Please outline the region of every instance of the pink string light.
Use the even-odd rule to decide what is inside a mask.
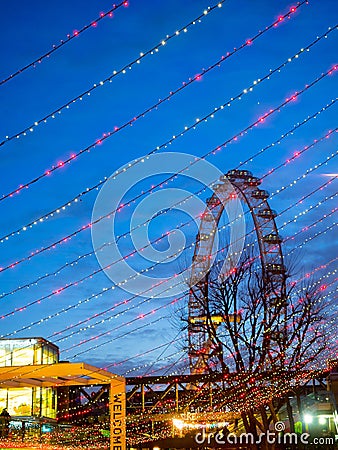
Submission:
[[[118,4],[113,6],[110,10],[105,13],[101,13],[99,17],[90,23],[78,30],[74,30],[72,34],[67,34],[67,40],[62,39],[59,44],[53,44],[52,49],[43,54],[33,61],[25,66],[19,69],[15,72],[8,76],[0,82],[0,86],[11,80],[28,69],[37,67],[37,64],[40,64],[44,59],[49,58],[52,54],[89,29],[97,26],[98,22],[102,20],[107,17],[113,17],[113,13],[121,7],[126,6],[124,1]]]

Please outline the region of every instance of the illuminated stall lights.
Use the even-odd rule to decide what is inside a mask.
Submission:
[[[198,419],[196,414],[192,414],[187,417],[181,416],[174,414],[164,414],[163,420],[167,420],[173,425],[175,425],[178,433],[183,430],[185,425],[190,425],[194,428],[195,426],[209,424],[213,427],[219,423],[217,419],[222,420],[219,413],[224,407],[228,411],[235,411],[236,416],[240,416],[240,412],[254,409],[268,403],[271,399],[284,397],[293,389],[309,381],[315,376],[319,376],[325,372],[321,370],[316,371],[308,370],[303,371],[297,375],[291,373],[287,373],[283,370],[277,370],[272,376],[263,377],[258,373],[245,373],[231,374],[226,383],[227,387],[218,391],[215,389],[215,395],[213,399],[213,412],[203,413],[207,417]],[[132,419],[129,438],[134,440],[138,436],[144,426],[146,426],[146,422],[152,420],[152,415],[146,413],[142,416],[129,418],[130,423]],[[200,387],[197,391],[193,401],[197,402],[205,400],[208,404],[210,374],[200,378]],[[172,410],[172,405],[164,400],[161,406],[163,410],[167,409]],[[166,428],[163,433],[172,433],[171,428]],[[181,376],[178,376],[178,381],[182,382]],[[160,377],[155,383],[160,383]],[[251,388],[255,385],[255,389]],[[202,412],[199,416],[203,416]],[[203,388],[203,381],[205,384]]]
[[[204,429],[207,431],[211,431],[219,428],[223,428],[229,425],[229,422],[220,422],[204,423],[186,422],[185,420],[178,418],[173,418],[172,421],[173,426],[179,430],[187,430]]]
[[[235,378],[229,379],[229,383],[226,390],[215,395],[213,399],[213,407],[214,413],[210,413],[212,418],[205,422],[217,423],[217,411],[230,407],[230,410],[239,412],[254,409],[268,403],[269,400],[279,398],[285,396],[293,389],[311,380],[311,377],[325,373],[322,370],[318,371],[306,371],[299,374],[294,380],[284,370],[275,372],[273,380],[268,379],[266,384],[259,374],[252,373],[251,377],[253,378],[248,385],[249,380],[246,373],[240,374]],[[152,420],[151,414],[144,414],[143,416],[137,417],[133,417],[133,421],[129,436],[130,442],[136,442],[140,433],[144,432],[148,421]],[[200,382],[205,381],[205,389],[199,389],[194,400],[202,399],[206,400],[209,395],[208,374],[205,379],[201,378]],[[181,422],[175,421],[178,426],[178,433],[181,426],[183,430],[184,422],[193,423],[192,417],[182,418],[174,415],[175,420],[181,420]],[[172,431],[169,427],[161,432],[170,436]],[[258,390],[249,389],[253,382],[257,385]],[[166,406],[165,403],[160,406],[170,408],[170,402]],[[166,419],[172,422],[170,415]],[[182,382],[179,376],[178,381]],[[199,423],[203,422],[200,419]]]
[[[52,388],[41,387],[0,388],[0,409],[6,408],[12,417],[13,418],[18,417],[36,417],[34,418],[43,417],[52,419],[56,418],[57,407],[56,402],[56,390]]]
[[[56,392],[56,387],[86,386],[91,387],[105,385],[109,385],[109,405],[110,417],[115,410],[115,418],[118,416],[120,420],[120,434],[125,437],[125,379],[122,377],[99,368],[83,363],[60,363],[40,366],[28,366],[8,368],[0,368],[0,380],[2,386],[10,391],[13,381],[30,387],[34,390],[37,384],[43,384],[46,391],[52,392]],[[51,417],[52,409],[56,408],[56,394],[51,400],[51,408],[49,404],[50,400],[49,396],[45,397],[46,409],[44,411],[47,416],[35,415],[37,416],[17,416],[16,419],[23,418],[26,423],[54,425],[57,422]],[[81,448],[93,449],[91,438],[88,436],[85,443]],[[76,438],[76,428],[73,427],[71,443],[79,444]],[[114,429],[116,429],[116,425],[111,419],[110,424],[110,436],[114,435]],[[17,402],[22,400],[27,401],[22,396],[18,395],[13,397],[13,405]],[[44,404],[44,399],[40,397],[40,403]],[[119,408],[114,408],[114,404],[119,404]],[[83,414],[83,411],[79,411],[76,415]],[[39,440],[41,443],[41,434],[40,432]],[[27,436],[27,442],[31,438]],[[41,445],[46,448],[44,444]]]

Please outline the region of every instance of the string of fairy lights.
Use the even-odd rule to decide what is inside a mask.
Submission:
[[[100,21],[107,17],[112,18],[114,13],[123,6],[127,7],[129,2],[125,0],[115,5],[110,9],[106,12],[101,12],[99,16],[95,19],[78,30],[74,30],[71,34],[67,34],[67,39],[61,39],[58,44],[53,44],[52,49],[39,56],[39,57],[19,69],[6,77],[0,82],[0,86],[6,83],[25,71],[30,68],[35,68],[39,64],[45,59],[50,57],[54,53],[58,50],[63,47],[74,39],[78,37],[86,31],[91,28],[96,28]]]
[[[78,409],[76,407],[74,408],[69,408],[72,409]]]
[[[299,217],[309,212],[313,209],[323,204],[327,200],[335,198],[337,194],[333,194],[335,195],[328,196],[321,200],[315,205],[311,206],[301,213],[297,214],[294,218],[285,223],[281,229],[284,229],[286,225],[296,222]],[[93,318],[97,318],[100,314],[95,314],[94,316],[90,317],[83,321],[75,325],[69,326],[65,328],[65,329],[53,334],[54,340],[55,342],[55,337],[63,332],[75,327],[80,326],[84,323],[86,323]],[[80,329],[79,331],[71,333],[71,336],[80,332],[84,332],[87,328],[91,328],[91,329],[97,325],[102,323],[101,319],[93,325],[88,326]],[[280,213],[280,215],[284,213],[291,208],[304,201],[304,197],[303,197],[295,203],[290,206]],[[329,180],[323,185],[316,189],[316,191],[321,190],[326,186],[331,183],[332,180]],[[51,318],[51,316],[41,319],[41,321],[35,322],[35,324],[42,323]],[[121,316],[124,312],[129,311],[132,307],[128,307],[127,310],[121,311],[116,316]],[[284,240],[286,241],[293,238],[298,234],[304,230],[302,230],[294,235]],[[65,339],[69,338],[69,334],[68,336],[61,338],[57,339],[56,342],[65,340]],[[324,218],[330,217],[336,210],[335,208],[330,214],[326,214]],[[28,326],[16,331],[15,333],[31,327],[33,323]],[[110,308],[102,313],[103,314],[116,308],[116,304],[114,307]],[[146,299],[140,302],[142,304],[150,301]],[[104,320],[111,320],[115,317],[115,315]],[[308,229],[316,225],[317,221],[312,225],[308,227]],[[221,249],[217,252],[221,252],[225,249]],[[251,230],[249,234],[253,233],[253,230]],[[124,300],[121,304],[125,304]],[[58,316],[59,312],[55,315]],[[129,299],[130,302],[133,299]],[[9,337],[7,335],[3,337]],[[133,309],[135,309],[134,305]]]
[[[321,204],[324,202],[319,202]],[[43,320],[48,320],[46,318]],[[29,326],[28,328],[30,328]],[[119,313],[119,315],[120,315],[120,314]],[[68,327],[67,326],[67,328],[68,328]],[[55,337],[55,336],[54,335],[54,337]]]
[[[73,286],[77,286],[84,281],[90,279],[95,275],[101,272],[117,263],[122,259],[115,261],[111,261],[108,266],[98,269],[91,273],[66,285],[59,288],[48,294],[33,301],[6,314],[2,314],[2,318],[13,316],[16,312],[20,312],[35,304],[40,304],[44,300],[48,299],[56,295],[57,295]],[[310,145],[306,146],[284,162],[280,164],[275,168],[271,170],[261,178],[263,179],[267,176],[270,175],[282,167],[287,165],[305,152],[322,142],[323,140],[328,138],[332,134],[336,132],[336,130],[332,130],[328,133],[326,133],[321,137],[317,139]],[[138,250],[134,250],[127,255],[124,256],[124,258],[129,257],[133,255],[138,252],[142,251],[146,248],[153,245],[166,237],[166,235],[161,235],[160,237],[155,239],[151,241],[145,246]],[[179,225],[176,230],[194,221],[193,219],[189,220],[189,221]],[[124,283],[120,283],[121,287],[130,280],[126,279]],[[330,155],[332,157],[338,153]],[[331,157],[327,157],[325,161],[326,163],[326,160]],[[281,190],[285,190],[283,186]],[[221,229],[225,229],[224,225]],[[291,184],[295,184],[294,182]]]
[[[28,132],[33,132],[37,126],[46,123],[50,119],[54,119],[66,109],[68,109],[77,102],[82,100],[93,93],[94,91],[107,83],[111,83],[115,77],[126,74],[130,70],[136,65],[141,63],[143,59],[150,55],[154,55],[158,53],[160,49],[174,38],[188,32],[191,27],[199,23],[213,11],[221,7],[226,0],[221,0],[216,4],[205,9],[204,9],[203,13],[180,28],[171,34],[162,39],[159,44],[157,44],[146,51],[140,53],[138,57],[122,67],[121,69],[115,70],[106,78],[96,83],[91,87],[87,89],[80,94],[68,101],[43,117],[35,121],[22,130],[11,135],[7,135],[5,139],[0,142],[0,146],[1,146],[14,139],[18,139],[23,136],[26,136]],[[108,16],[113,11],[109,11],[101,18]],[[121,6],[126,2],[122,2],[119,6]]]
[[[0,244],[9,240],[9,238],[17,236],[36,226],[42,224],[47,219],[54,217],[55,214],[60,214],[68,208],[75,205],[77,203],[87,194],[97,189],[109,179],[106,176],[105,179],[92,186],[87,188],[76,196],[52,211],[37,218],[33,221],[26,224],[15,230],[8,233],[0,238]],[[331,101],[321,108],[293,126],[292,128],[285,132],[275,141],[264,147],[241,163],[235,168],[238,169],[244,166],[250,162],[251,164],[258,156],[275,146],[280,145],[283,140],[292,135],[300,128],[312,120],[317,118],[321,114],[337,103],[337,99],[332,99]],[[160,146],[161,149],[164,145],[167,145],[172,141],[168,141]],[[196,196],[205,191],[204,189],[195,194]],[[85,257],[94,253],[95,252],[90,252],[84,256]],[[78,262],[77,260],[73,260],[70,264]],[[194,126],[198,125],[203,122],[199,121]],[[185,127],[190,130],[192,127]],[[177,137],[182,136],[181,132]],[[165,210],[162,214],[166,214]],[[1,294],[0,298],[2,298]]]
[[[131,301],[138,297],[135,295],[115,304],[111,307],[98,312],[53,333],[47,337],[57,342],[63,342],[78,335],[85,336],[85,332],[90,332],[90,336],[72,344],[62,350],[66,354],[71,352],[70,360],[75,359],[84,354],[92,354],[98,349],[108,344],[146,329],[152,329],[163,321],[168,321],[171,315],[170,308],[181,300],[187,299],[185,294],[153,309],[151,303],[153,297],[150,290],[137,294],[146,298],[135,304]],[[166,97],[122,125],[105,134],[98,140],[76,153],[72,154],[69,158],[51,166],[47,171],[3,195],[0,201],[11,198],[17,194],[75,160],[78,156],[87,153],[121,130],[132,125],[135,121],[153,111],[175,95],[211,71],[240,50],[248,47],[257,39],[286,19],[291,17],[301,6],[309,2],[305,0],[300,2],[262,31],[258,32],[254,37],[247,40],[242,45],[185,82]],[[243,378],[243,374],[236,376],[229,382],[234,390],[229,392],[227,400],[233,410],[244,411],[250,406],[258,407],[266,403],[272,398],[289,391],[290,384],[299,384],[308,380],[309,374],[299,374],[294,379],[292,373],[286,376],[285,372],[275,373],[276,383],[271,383],[268,387],[261,379],[258,366],[255,376],[255,384],[262,383],[261,389],[248,391],[252,375]],[[155,54],[173,38],[187,32],[190,27],[203,20],[210,12],[219,8],[226,1],[224,0],[208,8],[199,16],[172,34],[165,37],[160,43],[143,53],[137,58],[113,73],[78,96],[73,98],[42,118],[20,131],[9,136],[0,143],[1,146],[12,140],[25,136],[34,131],[36,127],[56,117],[75,103],[105,84],[110,83],[119,75],[124,74],[142,61],[146,56]],[[168,372],[178,374],[177,369],[184,372],[188,366],[186,352],[181,350],[165,355],[170,348],[181,340],[183,336],[179,336],[166,343],[156,346],[115,363],[108,364],[105,368],[121,366],[127,362],[137,360],[154,352],[162,351],[149,362],[142,364],[136,364],[131,369],[124,371],[125,376],[145,368],[147,372],[143,375]],[[309,51],[315,44],[331,36],[338,27],[329,27],[325,33],[318,37],[310,43],[267,74],[256,80],[250,85],[218,107],[182,130],[164,143],[150,151],[146,157],[168,147],[174,140],[197,128],[201,124],[206,122],[235,101],[241,100],[244,95],[252,91],[275,74],[280,73],[282,69],[295,60],[304,53]],[[336,229],[336,222],[326,224],[335,216],[337,209],[333,207],[330,211],[326,211],[318,218],[284,239],[287,245],[296,240],[296,245],[289,245],[285,257],[288,257],[314,240],[331,232]],[[320,277],[316,276],[309,285],[321,294],[320,301],[326,301],[334,307],[337,289],[328,289],[335,286],[337,269],[329,270],[338,258],[334,258],[329,261],[316,267],[292,282],[301,286],[294,292],[297,296],[306,288],[300,284],[318,272],[325,271]],[[285,101],[261,116],[251,124],[220,145],[207,152],[202,158],[219,154],[220,150],[235,142],[249,131],[253,130],[273,114],[279,112],[287,105],[300,97],[302,93],[306,92],[328,76],[332,75],[338,68],[337,64],[332,67],[313,80],[302,89],[287,97]],[[0,244],[7,242],[10,238],[14,238],[73,206],[88,193],[98,190],[110,177],[105,177],[60,206],[18,228],[3,235],[0,239]],[[130,277],[116,286],[108,286],[75,303],[48,315],[2,336],[6,338],[15,336],[25,330],[29,330],[67,312],[78,308],[90,301],[98,298],[114,289],[122,287],[134,278]],[[337,97],[296,124],[275,141],[255,152],[244,160],[238,167],[250,164],[267,150],[277,146],[284,139],[335,105]],[[91,251],[79,256],[56,269],[1,294],[0,299],[11,296],[20,291],[38,285],[40,281],[59,274],[65,269],[73,267],[82,260],[95,254]],[[8,313],[0,315],[4,319],[25,310],[31,306],[60,294],[65,290],[71,287],[76,287],[105,269],[100,268],[47,294],[14,309]],[[1,273],[13,268],[46,251],[54,249],[66,243],[83,231],[91,228],[91,222],[47,246],[36,249],[32,253],[6,265],[0,269]],[[127,5],[127,2],[121,2],[106,13],[102,13],[99,19],[86,26],[74,34],[67,37],[67,41],[63,41],[42,57],[7,77],[0,84],[4,84],[27,69],[33,67],[79,34],[96,25],[94,23],[106,17],[111,17],[114,10]],[[338,194],[334,193],[325,196],[317,201],[305,206],[304,210],[289,217],[281,225],[280,230],[299,222],[309,213],[329,204],[335,199]],[[306,171],[293,180],[280,187],[270,195],[270,199],[283,192],[288,188],[293,188],[299,182],[320,168],[324,167],[337,156],[338,151],[322,157],[321,161],[308,167]],[[329,131],[313,142],[295,153],[285,161],[276,165],[260,178],[264,179],[295,160],[303,154],[336,133],[337,128]],[[277,217],[291,210],[320,191],[332,185],[338,176],[334,174],[327,182],[318,187],[311,186],[301,198],[282,210]],[[136,312],[135,317],[97,334],[93,334],[93,329],[101,324],[107,324],[114,319],[122,316],[128,312]],[[185,167],[179,172],[129,200],[123,207],[127,207],[146,194],[166,186],[170,180],[187,171],[190,167]],[[134,423],[133,440],[137,441],[136,435],[144,428],[147,418],[142,417]],[[130,167],[141,163],[142,159],[138,158],[121,170],[115,172],[112,178],[116,178]],[[134,277],[154,269],[160,263],[155,263],[150,267],[140,270]],[[214,408],[220,409],[224,407],[224,400],[220,397],[219,401],[214,400]],[[313,229],[317,231],[313,234],[308,234],[300,244],[296,238]],[[109,340],[101,341],[95,345],[81,349],[88,344],[110,335]],[[327,330],[337,326],[333,318],[327,321]],[[69,409],[71,417],[77,414],[78,406]],[[190,221],[179,223],[173,232],[187,225]],[[180,252],[193,248],[194,243],[178,249]],[[159,214],[165,214],[175,210],[176,204]],[[143,304],[151,307],[149,311],[143,308],[138,315],[137,311]],[[117,240],[130,235],[132,229],[120,235]],[[163,236],[151,241],[148,245],[152,245],[161,241]],[[229,224],[218,227],[218,232],[224,231]],[[207,187],[192,195],[198,195],[206,191]],[[147,219],[138,227],[146,225],[152,219]],[[254,229],[246,233],[246,237],[253,235]],[[157,366],[161,362],[169,362],[162,366]],[[245,250],[254,244],[246,244]],[[163,286],[165,292],[171,288]],[[149,321],[138,325],[144,319]],[[318,366],[322,367],[322,362],[318,361]],[[109,268],[117,261],[112,261]],[[134,253],[123,256],[127,258]],[[224,251],[224,247],[217,252]],[[319,229],[318,224],[323,224]],[[136,323],[136,328],[131,328]],[[185,306],[179,306],[183,310]],[[113,312],[113,315],[105,316]],[[230,359],[232,355],[226,355]],[[116,210],[108,213],[113,214]],[[331,348],[332,353],[336,350]],[[201,395],[200,391],[196,396]]]
[[[330,264],[328,263],[327,265],[323,267],[322,265],[319,269],[323,269],[323,268],[328,266]],[[328,293],[327,296],[322,298],[323,301],[324,299],[325,298],[329,296],[329,295]],[[321,278],[323,278],[327,277],[327,273],[326,275],[323,275],[325,276]],[[325,288],[326,290],[328,286],[325,286]],[[321,291],[322,289],[322,285],[320,289]],[[337,281],[337,277],[335,281],[335,282]],[[319,279],[318,281],[317,285],[319,283]],[[332,263],[332,262],[333,261],[329,262]],[[315,269],[318,270],[318,269],[319,268]],[[158,319],[161,320],[161,318]],[[332,282],[331,284],[333,284]]]
[[[304,0],[296,6],[291,8],[289,12],[285,14],[268,26],[262,31],[260,31],[253,37],[247,40],[241,45],[230,52],[227,52],[227,55],[222,57],[206,69],[202,69],[199,74],[189,78],[189,80],[184,82],[177,88],[173,90],[165,97],[146,109],[142,112],[135,115],[130,120],[119,126],[115,126],[113,131],[107,132],[93,143],[77,152],[72,153],[70,157],[63,161],[60,161],[55,165],[48,169],[42,174],[29,181],[22,184],[16,189],[3,195],[0,199],[0,202],[6,199],[11,198],[23,190],[28,188],[42,179],[49,176],[54,172],[71,163],[76,158],[85,153],[86,153],[100,145],[106,140],[118,132],[134,124],[138,119],[143,118],[149,113],[158,109],[159,106],[169,100],[175,95],[192,84],[193,82],[198,81],[212,70],[219,67],[224,62],[239,51],[252,44],[257,39],[262,36],[266,32],[274,28],[278,23],[294,14],[298,8],[307,3],[306,0]],[[129,164],[130,167],[143,161],[139,159],[134,162],[134,164]],[[328,72],[327,75],[332,74],[332,71],[338,69],[335,67]],[[123,171],[115,173],[114,178],[120,173],[125,173]]]
[[[31,252],[29,255],[11,263],[4,267],[0,267],[0,273],[13,268],[26,261],[30,261],[34,257],[48,250],[55,249],[58,245],[63,244],[82,232],[88,229],[102,220],[124,208],[128,207],[130,204],[146,194],[153,192],[154,188],[158,188],[178,175],[180,174],[175,172],[175,174],[144,191],[128,202],[103,216],[93,221],[47,246],[41,248]],[[273,108],[244,129],[231,138],[209,151],[200,158],[205,159],[209,156],[218,152],[232,142],[235,142],[246,133],[265,121],[269,117],[274,113],[278,111],[300,96],[303,93],[322,80],[327,76],[332,74],[332,72],[338,69],[338,66],[334,66],[333,68],[322,74],[299,91],[274,108]],[[191,165],[182,168],[180,172],[181,174],[189,169]],[[113,179],[116,179],[116,174],[114,174]]]
[[[81,259],[94,254],[94,252],[92,251],[82,255],[81,255],[76,259],[60,267],[58,270],[40,277],[32,282],[19,287],[9,292],[2,294],[0,298],[13,294],[19,291],[24,288],[29,288],[34,285],[36,285],[41,280],[47,278],[51,276],[55,276],[61,272],[64,269],[68,267],[72,267],[77,264]],[[253,156],[250,160],[252,162],[254,158],[263,152],[275,145],[280,144],[281,140],[286,138],[288,135],[293,133],[295,129],[312,119],[316,118],[320,112],[326,111],[326,107],[324,107],[320,110],[305,119],[300,123],[296,125],[290,130],[282,135],[278,140],[266,147],[262,149]],[[204,192],[205,188],[202,188],[201,190],[195,193],[195,195],[199,195],[200,193]],[[236,168],[238,168],[247,163],[248,159],[241,164]],[[173,209],[181,203],[173,205]],[[333,104],[334,103],[329,103],[327,107]],[[164,215],[168,212],[163,212]],[[98,249],[99,252],[102,249]],[[134,231],[132,229],[130,232]],[[123,237],[124,235],[119,236]],[[112,243],[108,243],[108,245]]]
[[[77,407],[72,408],[68,409],[71,411],[73,408],[75,410],[79,408]],[[106,370],[108,368],[107,366]],[[325,298],[325,297],[324,296],[324,298]]]

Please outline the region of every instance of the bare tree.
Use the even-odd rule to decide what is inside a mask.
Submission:
[[[287,392],[303,383],[326,348],[325,336],[323,328],[325,324],[325,311],[318,291],[309,285],[291,283],[289,276],[280,277],[280,284],[266,275],[253,256],[246,256],[235,269],[225,277],[220,277],[215,264],[206,279],[191,290],[191,294],[200,304],[203,315],[189,324],[190,318],[185,318],[192,332],[195,325],[206,338],[197,363],[197,371],[210,372],[222,372],[227,383],[223,398],[218,400],[220,406],[226,404],[229,409],[241,412],[242,421],[246,431],[255,437],[268,430],[271,423],[277,421],[277,399],[284,396],[287,403]],[[288,412],[292,416],[291,405],[287,405]],[[289,417],[291,429],[294,421]]]

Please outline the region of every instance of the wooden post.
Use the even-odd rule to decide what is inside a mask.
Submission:
[[[146,412],[145,411],[145,393],[144,384],[142,384],[141,387],[141,393],[142,409],[142,413]]]
[[[120,380],[113,380],[110,384],[109,401],[110,423],[110,450],[126,450],[126,392],[125,381]]]
[[[179,410],[179,395],[178,384],[176,381],[175,386],[175,409],[177,413]]]

